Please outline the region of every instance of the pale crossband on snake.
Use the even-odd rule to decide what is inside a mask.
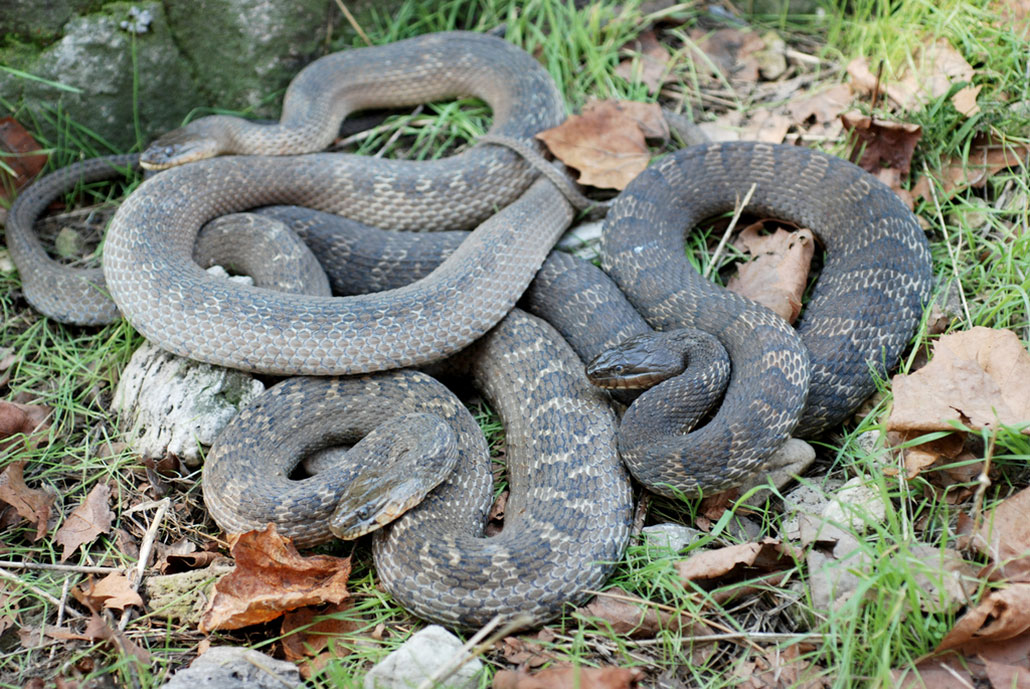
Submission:
[[[246,291],[210,282],[189,260],[196,231],[208,219],[229,211],[274,202],[294,202],[342,211],[343,203],[329,202],[313,189],[319,172],[339,173],[329,183],[366,221],[383,221],[387,212],[365,204],[360,192],[383,193],[398,205],[415,198],[389,226],[414,227],[418,204],[428,203],[427,226],[444,227],[445,217],[469,219],[468,211],[447,208],[451,196],[471,188],[471,179],[494,172],[493,157],[512,158],[507,150],[487,146],[462,154],[476,161],[470,170],[443,173],[444,185],[429,180],[426,166],[406,181],[391,161],[377,161],[366,170],[372,176],[362,182],[355,171],[363,165],[333,155],[204,161],[167,172],[145,183],[118,212],[105,248],[105,268],[112,293],[136,326],[167,349],[245,368],[275,372],[351,372],[429,361],[457,350],[500,318],[524,287],[569,216],[568,207],[546,183],[535,183],[516,203],[478,229],[470,251],[463,246],[441,265],[435,290],[413,298],[404,286],[388,296],[349,302],[370,306],[356,317],[343,316],[345,329],[370,328],[344,346],[318,338],[337,331],[339,299],[277,296],[260,290]],[[705,454],[679,447],[660,453],[653,490],[689,493],[731,485],[756,470],[793,427],[806,395],[807,356],[785,326],[731,297],[730,307],[685,273],[681,247],[684,222],[672,223],[663,215],[666,206],[694,221],[725,210],[754,180],[760,182],[752,206],[772,215],[799,221],[826,235],[827,265],[816,294],[832,313],[814,341],[836,339],[827,374],[816,371],[812,380],[830,383],[810,396],[839,403],[818,418],[837,418],[863,387],[868,390],[869,362],[883,370],[895,361],[930,287],[928,250],[912,216],[875,180],[838,159],[787,147],[740,144],[691,149],[661,161],[654,194],[644,182],[636,183],[617,202],[605,234],[606,262],[642,311],[661,329],[680,325],[662,310],[674,301],[704,307],[709,315],[693,316],[709,323],[722,315],[714,330],[735,360],[726,404],[706,426],[675,441],[702,442]],[[486,318],[476,318],[477,304],[460,311],[457,326],[442,318],[441,295],[472,288],[471,301],[504,287],[505,295]],[[560,102],[556,95],[540,96],[540,83],[525,85],[526,73],[539,69],[531,59],[520,63],[503,83],[540,103]],[[464,43],[455,51],[476,53],[476,60],[494,62],[500,49],[486,39],[451,35],[448,43]],[[489,101],[501,121],[519,101],[491,100],[496,75],[483,91],[446,89],[431,96],[473,93]],[[496,175],[514,199],[533,176],[516,161],[518,184],[507,171]],[[418,313],[406,321],[385,315],[386,300],[395,297]],[[502,136],[525,136],[551,125],[552,112],[517,132],[494,126]],[[545,239],[523,237],[510,227],[519,222],[547,226]],[[513,252],[531,251],[533,258],[490,256],[492,249],[510,238]],[[403,43],[390,46],[390,65],[404,62]],[[474,222],[502,200],[478,203]],[[662,230],[657,236],[641,235],[652,221]],[[420,535],[406,541],[409,556],[422,541]],[[421,341],[406,347],[396,341],[413,334]],[[523,272],[509,280],[505,269],[515,263]],[[650,467],[630,464],[646,482]],[[296,176],[290,182],[277,178],[279,169]],[[267,352],[271,340],[285,347],[277,353]],[[623,437],[619,445],[630,458],[634,453]],[[744,335],[744,326],[756,326],[762,334]],[[405,533],[406,516],[390,533]],[[685,188],[694,194],[676,198],[673,190]],[[454,280],[456,264],[469,271]],[[760,449],[743,447],[748,440],[756,440]],[[400,98],[388,104],[410,103],[416,98]],[[871,260],[861,258],[861,251],[872,248]],[[872,327],[862,325],[870,314],[876,319]]]

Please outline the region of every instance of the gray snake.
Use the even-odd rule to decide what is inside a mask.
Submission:
[[[508,150],[479,146],[451,159],[418,164],[331,154],[214,158],[169,170],[144,183],[121,207],[109,230],[103,259],[107,288],[129,322],[162,348],[197,359],[273,374],[350,374],[427,363],[455,353],[486,332],[512,308],[572,215],[563,198]],[[620,196],[610,214],[605,233],[605,266],[652,326],[661,329],[699,325],[717,335],[734,360],[725,403],[710,423],[685,436],[678,427],[661,429],[671,440],[652,457],[637,458],[632,432],[620,433],[620,449],[635,475],[660,492],[690,493],[727,487],[749,475],[794,429],[807,397],[814,414],[804,430],[814,432],[839,419],[869,388],[869,363],[881,371],[893,365],[916,320],[930,286],[929,250],[910,213],[870,176],[835,158],[788,147],[741,144],[692,148],[660,161]],[[395,229],[478,228],[419,283],[393,286],[391,292],[347,298],[288,295],[238,288],[207,277],[190,259],[196,234],[205,222],[222,214],[272,203],[298,203]],[[290,91],[312,99],[310,83],[320,83],[346,59],[357,81],[334,91],[332,105],[312,109],[334,123],[355,108],[406,104],[470,93],[486,99],[496,113],[492,134],[523,139],[560,121],[563,107],[550,81],[535,62],[508,45],[486,37],[452,34],[423,37],[381,48],[348,52],[314,69]],[[728,209],[752,181],[759,182],[751,208],[813,227],[827,246],[827,265],[800,329],[807,351],[787,326],[741,298],[719,296],[693,274],[682,255],[682,231],[696,221]],[[446,571],[469,551],[468,536],[432,527],[433,497],[377,539],[381,574],[405,605],[431,618],[464,625],[483,621],[455,591],[465,590],[460,577],[488,570],[500,576],[517,552],[487,549],[449,579]],[[557,503],[537,493],[518,506],[555,537],[525,551],[524,568],[559,557],[570,544],[595,539],[580,520],[566,533]],[[625,539],[625,487],[607,488],[616,497],[612,513],[594,524],[615,560]],[[543,577],[534,584],[510,580],[508,604],[518,608],[559,580]],[[556,412],[543,436],[562,434],[574,445],[579,431]],[[555,472],[553,490],[573,501],[567,468]],[[536,380],[509,379],[490,393],[510,398],[513,382],[524,387]],[[514,347],[522,336],[494,335],[499,347]],[[569,587],[554,585],[564,598],[574,597]],[[481,181],[496,194],[479,191]]]

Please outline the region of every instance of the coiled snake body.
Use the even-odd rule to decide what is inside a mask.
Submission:
[[[416,163],[331,154],[214,158],[164,172],[140,186],[120,208],[108,232],[103,259],[107,288],[124,315],[149,339],[170,351],[213,363],[277,374],[353,374],[432,362],[460,350],[495,325],[509,311],[572,216],[563,197],[507,149],[487,145],[443,161]],[[754,471],[794,429],[807,399],[813,411],[805,431],[836,421],[869,390],[869,366],[881,372],[893,365],[917,318],[930,286],[929,252],[912,215],[873,177],[836,158],[795,148],[747,143],[690,148],[653,165],[618,198],[604,233],[605,266],[653,327],[667,329],[696,324],[718,336],[734,360],[724,406],[707,425],[685,436],[678,427],[624,432],[619,444],[635,475],[660,493],[694,492],[730,486]],[[566,569],[588,569],[591,583],[608,570],[583,561],[617,560],[625,539],[629,492],[610,459],[574,466],[582,439],[602,436],[572,422],[562,405],[545,405],[533,433],[521,437],[544,457],[561,454],[567,459],[541,471],[549,486],[508,504],[527,520],[510,522],[511,536],[471,543],[485,508],[478,502],[457,532],[439,509],[445,501],[461,502],[465,487],[440,490],[376,540],[381,575],[400,600],[420,614],[452,624],[477,624],[492,611],[532,608],[542,618],[585,585],[565,579],[543,563],[558,560]],[[226,213],[274,203],[293,203],[335,212],[392,229],[478,228],[422,281],[377,295],[317,297],[241,288],[210,277],[190,260],[197,232],[205,222]],[[564,109],[551,81],[535,61],[500,40],[456,33],[432,35],[374,49],[350,51],[309,67],[290,88],[290,98],[322,104],[310,110],[332,132],[347,112],[362,107],[400,105],[466,94],[481,96],[494,109],[493,133],[522,140],[561,121]],[[727,295],[697,278],[682,256],[682,232],[697,221],[730,208],[756,182],[753,209],[812,227],[827,246],[827,264],[800,328],[807,350],[786,324],[744,299]],[[524,392],[558,399],[569,384],[559,376],[577,362],[551,349],[535,321],[516,312],[517,328],[502,323],[479,348],[537,365],[475,375],[501,408],[518,409]],[[215,119],[165,140],[168,154],[223,129]],[[284,107],[282,130],[310,130],[300,109]],[[234,123],[226,137],[231,152],[256,130]],[[655,454],[636,452],[641,434],[666,436]],[[531,544],[516,534],[524,522],[548,537]],[[485,571],[503,582],[487,594],[474,589]],[[334,75],[328,101],[319,100],[318,86],[344,65],[348,76]],[[603,495],[614,496],[599,516],[585,509]],[[332,137],[308,136],[303,152],[320,148]],[[539,567],[541,575],[531,580],[505,576]],[[637,315],[621,334],[632,334],[646,327]],[[590,333],[591,342],[612,344],[612,334]],[[237,473],[242,486],[262,476]],[[527,480],[512,479],[513,490],[526,488]]]

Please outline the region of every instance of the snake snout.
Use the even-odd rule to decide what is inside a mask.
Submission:
[[[606,389],[646,389],[683,372],[687,364],[684,353],[668,346],[667,339],[663,337],[663,333],[653,332],[635,336],[603,352],[590,362],[586,368],[586,375],[593,384]]]

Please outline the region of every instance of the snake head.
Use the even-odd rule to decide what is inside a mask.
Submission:
[[[351,540],[386,525],[423,500],[427,494],[448,476],[457,462],[457,439],[451,427],[440,417],[429,413],[408,413],[383,422],[350,449],[347,455],[354,455],[355,464],[362,468],[348,483],[346,492],[330,517],[329,528],[335,536],[344,540]]]
[[[150,170],[162,170],[219,155],[221,151],[218,142],[214,139],[192,129],[188,126],[171,131],[157,139],[140,155],[140,163],[143,168]]]
[[[601,353],[586,366],[586,374],[591,383],[605,389],[646,389],[683,373],[689,367],[706,369],[718,362],[728,361],[725,351],[718,339],[708,333],[686,328],[677,330],[648,332],[634,336]]]

